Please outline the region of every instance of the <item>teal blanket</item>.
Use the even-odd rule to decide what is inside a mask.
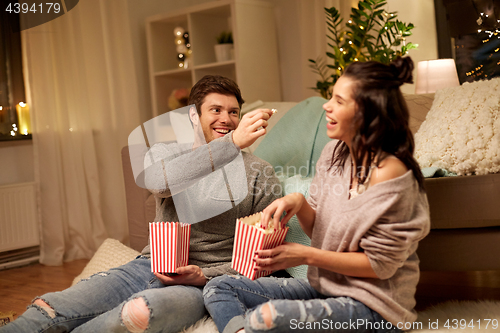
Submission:
[[[318,97],[311,97],[301,102],[289,110],[269,132],[264,138],[254,152],[255,155],[270,163],[275,169],[276,173],[280,178],[284,176],[289,177],[299,174],[303,177],[313,176],[315,165],[320,156],[322,150],[327,143],[331,140],[326,134],[326,117],[322,105],[328,100]]]

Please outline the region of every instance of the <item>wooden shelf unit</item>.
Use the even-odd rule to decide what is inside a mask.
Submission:
[[[240,87],[244,99],[249,103],[258,100],[281,101],[281,88],[279,76],[278,55],[273,5],[263,0],[221,0],[156,15],[146,19],[146,30],[153,117],[169,111],[168,100],[172,90],[179,88],[189,88],[206,74],[226,76],[236,81]],[[179,26],[189,33],[192,53],[188,68],[179,68],[175,43],[174,29]],[[216,37],[223,31],[232,31],[234,43],[234,60],[216,62],[214,47],[216,43]]]

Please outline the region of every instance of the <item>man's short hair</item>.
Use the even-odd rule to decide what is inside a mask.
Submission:
[[[204,101],[206,96],[211,93],[217,93],[225,95],[230,95],[235,96],[238,102],[240,109],[244,101],[242,98],[240,90],[236,82],[226,77],[218,75],[206,75],[201,79],[192,87],[189,98],[188,105],[195,104],[197,111],[198,115],[201,116],[201,106]]]

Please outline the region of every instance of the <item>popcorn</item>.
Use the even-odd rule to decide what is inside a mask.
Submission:
[[[151,255],[151,271],[161,273],[175,273],[177,268],[188,265],[189,249],[190,233],[191,225],[177,222],[153,222],[149,224],[150,237]]]
[[[274,248],[282,244],[289,229],[288,227],[281,227],[281,224],[274,226],[271,222],[265,230],[260,223],[262,213],[257,213],[244,218],[237,219],[232,261],[232,268],[241,274],[253,280],[263,276],[269,275],[272,271],[254,271],[256,264],[253,260],[256,250],[269,249]]]

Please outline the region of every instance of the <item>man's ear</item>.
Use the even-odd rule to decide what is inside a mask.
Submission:
[[[199,117],[195,107],[191,107],[189,110],[189,117],[193,126],[198,124],[199,122]]]

